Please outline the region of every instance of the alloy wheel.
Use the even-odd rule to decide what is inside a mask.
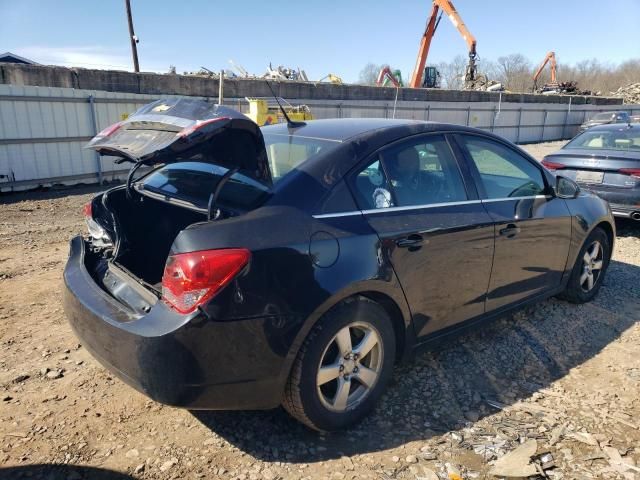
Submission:
[[[344,327],[334,336],[325,349],[321,357],[316,380],[318,395],[325,408],[334,412],[340,413],[353,408],[365,399],[374,387],[378,380],[382,369],[384,352],[380,334],[371,324],[357,322]]]
[[[580,286],[584,292],[588,292],[592,290],[598,279],[603,267],[604,249],[599,241],[594,241],[586,250],[583,257],[582,273],[579,279]]]

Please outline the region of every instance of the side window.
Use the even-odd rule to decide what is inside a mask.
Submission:
[[[444,137],[439,135],[423,137],[400,143],[381,151],[373,162],[359,172],[355,180],[356,195],[362,209],[384,208],[394,206],[416,206],[467,200],[467,197],[462,178],[450,148]]]
[[[462,136],[465,145],[479,173],[488,198],[492,199],[538,195],[544,193],[545,185],[542,172],[526,158],[511,149],[491,140],[470,136]]]
[[[378,155],[373,162],[360,171],[356,175],[353,187],[355,192],[358,205],[362,210],[366,210],[380,208],[385,208],[394,206],[390,190],[391,188]]]

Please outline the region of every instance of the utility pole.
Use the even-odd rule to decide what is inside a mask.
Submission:
[[[137,47],[138,39],[134,32],[132,16],[131,11],[130,0],[125,0],[126,6],[126,10],[128,21],[128,25],[130,37],[132,53],[133,60],[134,66],[134,70],[137,74],[139,71],[139,64],[138,60]]]

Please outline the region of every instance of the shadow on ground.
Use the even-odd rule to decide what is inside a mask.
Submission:
[[[41,187],[27,191],[13,192],[4,192],[0,193],[0,205],[18,203],[26,200],[30,201],[49,200],[58,198],[102,192],[114,186],[121,184],[121,182],[116,181],[114,182],[107,182],[102,185],[96,184],[86,185],[88,184],[81,184],[73,186],[65,186]]]
[[[633,237],[640,238],[640,221],[632,220],[633,219],[616,218],[616,228],[618,237]]]
[[[16,480],[26,478],[53,480],[133,480],[134,477],[114,471],[99,468],[71,465],[36,464],[34,465],[29,465],[10,467],[0,467],[0,480]]]
[[[481,418],[496,411],[486,402],[493,399],[507,405],[524,399],[562,377],[571,369],[589,360],[634,324],[640,321],[640,291],[637,287],[640,267],[612,260],[606,279],[598,296],[592,303],[577,306],[553,298],[522,310],[509,317],[486,325],[477,331],[443,341],[437,349],[418,355],[416,360],[395,368],[393,380],[375,411],[358,426],[346,432],[323,435],[310,431],[292,419],[281,409],[263,412],[191,412],[199,421],[237,448],[261,460],[306,463],[389,449],[414,440],[425,440],[435,435],[464,427],[468,419]]]

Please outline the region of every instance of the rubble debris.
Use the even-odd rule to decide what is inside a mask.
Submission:
[[[628,104],[640,104],[640,82],[637,82],[621,87],[617,90],[615,92],[611,92],[612,95],[616,97],[620,97],[623,99],[623,103]]]
[[[496,438],[473,444],[472,447],[474,452],[479,455],[483,457],[487,461],[489,461],[502,456],[505,454],[508,448],[507,440],[500,439]]]
[[[61,369],[54,369],[56,370],[51,370],[46,373],[45,376],[48,379],[58,379],[63,377],[63,370]]]
[[[271,63],[270,63],[266,73],[261,77],[268,80],[278,80],[301,81],[309,81],[305,71],[299,68],[297,69],[285,67],[281,65],[275,68],[274,69]]]
[[[543,471],[549,469],[556,467],[555,466],[555,460],[553,456],[550,452],[548,452],[538,456],[536,459],[540,466]]]
[[[446,463],[445,465],[447,473],[447,478],[450,480],[463,480],[462,474],[458,468],[450,463]]]
[[[30,375],[26,374],[22,374],[20,375],[19,375],[12,380],[12,383],[17,384],[17,383],[21,383],[25,381],[30,378]]]
[[[538,471],[535,465],[531,463],[531,459],[535,454],[537,450],[537,441],[534,439],[527,441],[512,451],[495,461],[493,467],[490,471],[490,474],[496,476],[524,478],[538,474]]]
[[[592,446],[598,446],[598,442],[591,434],[583,432],[575,432],[567,435],[568,438],[571,438],[585,444]]]
[[[423,473],[424,474],[417,478],[419,478],[422,480],[440,480],[440,477],[432,470],[425,467],[423,467]]]
[[[551,435],[549,440],[549,444],[550,446],[554,446],[563,436],[567,425],[566,423],[563,424],[558,426],[552,430]]]

